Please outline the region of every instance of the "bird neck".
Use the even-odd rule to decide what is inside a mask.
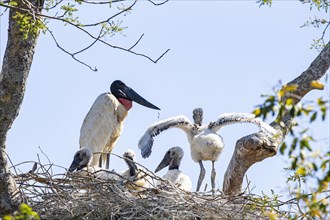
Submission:
[[[178,170],[180,165],[180,162],[182,161],[178,160],[174,159],[174,161],[173,159],[169,165],[169,170],[176,170],[174,169]]]
[[[132,102],[133,101],[122,98],[119,98],[118,101],[124,106],[127,111],[131,109],[132,107]]]
[[[126,117],[128,112],[128,111],[126,107],[121,103],[119,105],[118,103],[117,110],[117,118],[118,122],[121,122],[121,124]]]
[[[176,166],[172,165],[174,166],[169,166],[169,170],[178,170],[179,168],[179,166],[175,165]]]

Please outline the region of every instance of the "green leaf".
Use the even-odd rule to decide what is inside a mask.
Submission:
[[[298,159],[299,158],[295,157],[292,162],[291,165],[291,170],[296,170],[297,166],[297,163]]]
[[[324,121],[326,117],[327,107],[324,105],[320,107],[320,109],[322,113],[322,121]]]
[[[293,105],[291,109],[290,108],[290,113],[291,117],[295,117],[296,115],[295,107]]]
[[[281,145],[280,149],[279,149],[281,154],[283,155],[285,150],[287,147],[286,143],[284,141]]]
[[[291,144],[291,149],[294,150],[295,150],[296,146],[297,146],[298,138],[296,138],[298,137],[294,138]]]
[[[325,101],[321,98],[323,97],[321,97],[317,99],[317,103],[319,106],[324,105],[325,105],[327,101]]]
[[[319,170],[318,169],[317,165],[314,163],[312,163],[313,169],[315,171]]]
[[[301,135],[305,133],[310,129],[308,128],[305,129],[299,132],[300,136]]]
[[[300,140],[300,147],[301,149],[306,148],[310,151],[312,151],[311,146],[310,148],[309,142],[307,138],[303,138],[305,139]]]
[[[310,122],[312,122],[316,119],[317,115],[317,112],[314,112],[311,117],[310,120]]]
[[[308,115],[311,111],[311,109],[306,108],[302,108],[301,110],[307,117]]]
[[[323,171],[326,170],[328,164],[329,168],[330,167],[329,163],[330,165],[330,160],[326,160],[322,162],[320,168],[321,166],[321,168]]]
[[[256,118],[257,117],[261,115],[261,109],[259,108],[257,108],[252,112],[255,116],[256,114]]]
[[[306,168],[301,166],[297,169],[296,174],[302,176],[306,176],[307,172],[306,173]]]

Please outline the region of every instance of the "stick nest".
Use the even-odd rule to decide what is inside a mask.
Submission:
[[[140,188],[136,190],[135,178],[127,179],[121,178],[119,181],[98,179],[91,173],[85,176],[78,175],[73,173],[68,173],[65,168],[57,166],[56,167],[63,169],[63,174],[54,174],[52,170],[56,166],[53,164],[43,165],[36,162],[24,162],[33,164],[33,169],[27,173],[18,174],[16,168],[14,167],[16,174],[14,177],[19,187],[19,192],[24,201],[32,207],[39,215],[43,219],[264,219],[265,217],[262,211],[252,207],[251,200],[246,196],[224,197],[219,190],[213,198],[210,192],[199,193],[187,192],[181,190],[167,181],[162,180],[156,176],[152,176],[153,184],[156,188]],[[161,186],[156,186],[156,181],[162,181]],[[153,175],[148,172],[146,175]]]

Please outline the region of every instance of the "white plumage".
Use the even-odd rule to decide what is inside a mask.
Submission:
[[[146,107],[161,110],[146,100],[129,87],[119,80],[115,80],[110,86],[111,93],[104,93],[98,96],[85,118],[80,130],[80,138],[79,140],[80,148],[89,147],[94,154],[91,163],[92,166],[98,166],[101,152],[102,157],[102,162],[106,161],[106,168],[109,169],[109,152],[111,152],[115,144],[123,129],[123,122],[127,115],[128,110],[132,107],[132,100]],[[101,168],[102,164],[100,164]]]
[[[98,96],[84,120],[80,132],[80,137],[79,141],[80,147],[92,146],[93,153],[99,152],[106,153],[111,152],[116,142],[122,131],[123,127],[123,122],[127,115],[127,111],[125,107],[119,102],[115,96],[109,93],[104,93]],[[91,164],[93,166],[98,166],[100,154],[94,154]],[[102,161],[106,161],[105,156],[107,154],[102,154]]]
[[[203,110],[199,108],[193,110],[193,112],[194,123],[192,124],[187,117],[182,115],[163,120],[155,123],[150,126],[139,141],[139,147],[141,150],[141,154],[143,158],[149,157],[152,151],[154,137],[166,130],[170,128],[179,128],[186,133],[190,146],[192,159],[200,164],[200,173],[197,186],[197,192],[199,190],[205,174],[205,170],[203,166],[202,161],[208,160],[212,161],[212,172],[211,176],[212,190],[214,193],[215,187],[215,177],[216,173],[214,167],[214,162],[218,160],[221,153],[224,147],[223,138],[217,133],[223,126],[235,123],[240,123],[244,122],[257,124],[260,129],[271,137],[277,133],[270,125],[266,124],[252,114],[242,113],[228,113],[220,115],[218,119],[214,122],[212,122],[207,125],[202,125],[203,115]]]
[[[165,180],[167,180],[178,187],[179,188],[185,191],[191,191],[192,189],[192,183],[190,177],[186,175],[179,169],[181,161],[184,155],[184,154],[183,150],[179,147],[171,147],[166,153],[163,159],[157,167],[155,172],[157,172],[167,166],[169,166],[169,170],[168,171],[162,178]],[[158,181],[157,185],[161,185],[163,183]]]
[[[139,168],[136,164],[136,156],[134,151],[132,150],[127,150],[123,155],[123,157],[128,167],[129,168],[120,173],[121,176],[125,179],[131,180],[125,185],[130,189],[139,191],[144,189],[145,188],[152,188],[153,186],[153,182],[152,178],[153,174],[146,170],[142,168]]]
[[[192,190],[192,183],[190,177],[186,175],[180,170],[168,170],[168,171],[162,178],[169,181],[173,184],[177,186],[179,188],[185,191],[189,191],[188,192]],[[161,184],[161,182],[157,183],[160,184]]]

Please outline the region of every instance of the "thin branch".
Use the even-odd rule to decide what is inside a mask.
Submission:
[[[4,15],[8,9],[9,8],[5,8],[5,9],[0,15],[0,17]],[[1,5],[0,4],[0,6],[1,6]]]
[[[85,51],[86,50],[92,47],[95,43],[99,41],[99,39],[103,37],[105,35],[102,35],[102,33],[104,29],[104,27],[102,27],[97,38],[97,39],[94,40],[91,44],[84,48],[79,51],[76,52],[72,54],[74,56]]]
[[[50,10],[55,8],[65,0],[60,0],[56,2],[52,7],[48,8],[46,8],[46,10]]]
[[[160,6],[168,2],[170,0],[166,0],[160,3],[155,3],[154,1],[150,0],[147,1],[151,3],[155,6]]]
[[[72,22],[66,20],[60,17],[56,17],[50,16],[44,14],[33,12],[27,9],[16,7],[14,6],[1,4],[1,6],[16,10],[19,10],[33,15],[34,16],[39,16],[48,19],[61,21],[74,27],[86,34],[91,38],[106,45],[115,49],[117,49],[125,51],[138,56],[141,56],[149,60],[154,63],[156,63],[171,49],[168,49],[163,53],[156,59],[152,59],[152,58],[144,54],[133,51],[131,49],[136,46],[136,44],[141,40],[141,36],[137,41],[131,48],[124,48],[119,46],[113,45],[99,38],[99,36],[95,36],[88,31],[83,28],[84,27],[93,26],[101,24],[108,21],[112,18],[114,18],[114,16],[112,16],[106,20],[104,21],[92,24],[82,25],[76,24]],[[84,62],[76,58],[73,54],[69,52],[59,45],[53,33],[47,29],[49,33],[50,33],[56,44],[58,48],[59,48],[64,52],[70,55],[73,59],[82,64],[86,66],[93,71],[97,71],[97,69],[90,66]],[[130,6],[122,11],[116,14],[116,16],[117,16],[129,10],[135,5],[137,1],[133,1],[135,2]]]
[[[330,22],[330,21],[328,22],[327,23],[327,24],[324,30],[323,31],[321,39],[323,40],[327,29],[329,28]]]
[[[124,0],[118,0],[102,1],[93,1],[83,0],[81,1],[87,4],[93,4],[98,5],[109,4],[121,2],[126,1]]]
[[[108,22],[112,19],[126,12],[127,12],[133,8],[133,7],[137,2],[138,1],[134,1],[133,4],[132,4],[128,7],[124,9],[110,17],[105,20],[98,22],[89,24],[79,25],[82,27],[86,27],[97,26],[101,24],[107,23]]]
[[[138,40],[137,40],[135,44],[128,49],[128,51],[132,50],[140,41],[143,37],[144,35],[143,33]]]
[[[75,57],[75,54],[71,53],[63,48],[58,42],[52,31],[48,28],[47,29],[47,30],[51,35],[57,47],[64,52],[69,55],[76,61],[83,65],[88,67],[91,70],[95,72],[97,72],[97,68],[96,67],[92,68],[91,66]],[[92,44],[94,44],[93,42]]]

